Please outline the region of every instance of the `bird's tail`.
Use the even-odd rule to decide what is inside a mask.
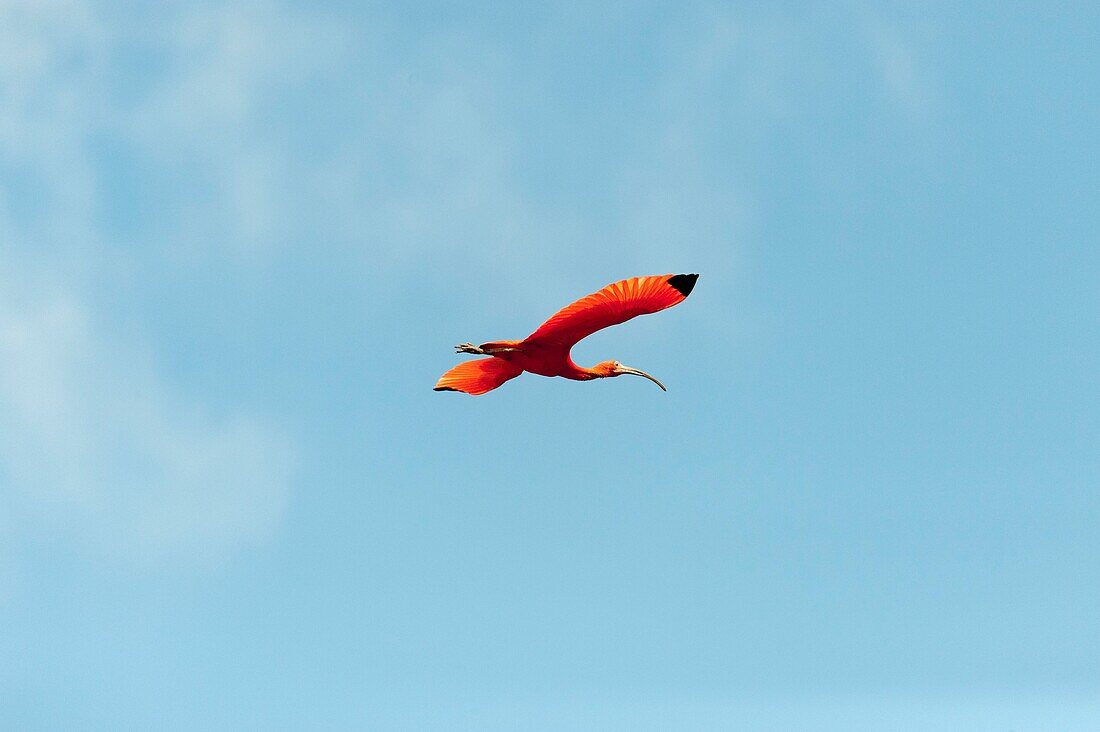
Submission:
[[[433,390],[438,391],[458,391],[473,395],[480,395],[497,388],[507,381],[522,373],[522,369],[507,361],[492,357],[464,362],[446,372],[439,380]]]

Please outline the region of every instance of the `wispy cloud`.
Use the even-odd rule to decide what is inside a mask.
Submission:
[[[4,297],[0,309],[0,464],[11,500],[34,527],[64,531],[109,552],[121,552],[147,558],[176,554],[210,557],[266,536],[278,522],[285,504],[294,457],[292,445],[272,427],[250,415],[212,410],[188,398],[159,376],[142,347],[116,343],[95,328],[86,308],[65,292],[40,292],[37,287],[25,297]]]
[[[164,174],[202,182],[191,191],[192,202],[173,222],[184,244],[202,254],[205,241],[245,255],[262,255],[287,242],[282,211],[292,206],[301,190],[297,183],[308,171],[295,168],[285,145],[277,138],[281,125],[276,104],[281,90],[301,85],[339,58],[347,41],[336,25],[266,3],[236,3],[194,7],[161,28],[154,38],[166,69],[135,104],[123,108],[114,133],[136,148],[145,161]]]
[[[306,11],[263,1],[183,4],[135,19],[88,0],[9,0],[0,4],[0,242],[0,274],[9,286],[0,299],[0,486],[26,510],[84,536],[115,536],[117,545],[160,547],[161,551],[235,546],[274,528],[288,491],[293,449],[272,423],[232,404],[214,404],[167,377],[154,345],[117,329],[102,295],[106,270],[131,270],[167,257],[226,275],[273,258],[314,228],[370,265],[411,269],[431,260],[445,277],[459,272],[494,278],[500,296],[535,307],[574,287],[579,256],[587,267],[602,249],[614,274],[663,270],[668,265],[735,270],[752,215],[752,169],[777,120],[796,113],[807,59],[798,52],[798,29],[723,12],[700,13],[662,31],[646,88],[623,121],[621,146],[601,173],[612,189],[595,220],[521,185],[536,178],[520,168],[532,159],[515,98],[529,81],[495,40],[441,27],[394,42],[382,27],[348,30]],[[105,140],[130,158],[138,179],[187,189],[167,192],[155,205],[131,207],[149,241],[119,241],[104,222],[111,162],[93,152]],[[885,26],[868,24],[867,39],[886,88],[900,103],[918,110],[932,95],[911,48]],[[303,122],[320,134],[310,145],[287,146],[280,115],[302,113],[279,106],[283,90],[308,88],[320,77],[321,108],[349,118]],[[348,95],[335,105],[326,93]]]
[[[526,70],[539,57],[535,51],[498,48],[491,37],[442,32],[429,33],[380,66],[388,70],[359,80],[361,128],[320,170],[320,185],[331,187],[324,211],[373,262],[400,267],[432,260],[440,271],[493,276],[495,289],[516,303],[527,299],[533,309],[576,287],[578,266],[599,268],[607,264],[613,276],[662,270],[681,261],[685,267],[726,260],[737,250],[733,234],[741,231],[749,208],[749,196],[737,183],[737,171],[717,171],[705,152],[718,136],[758,136],[779,105],[766,63],[771,47],[759,41],[751,24],[740,25],[728,16],[707,16],[670,30],[660,49],[666,64],[641,69],[653,82],[639,103],[646,112],[622,118],[623,152],[608,153],[608,167],[597,174],[610,185],[597,219],[568,197],[540,196],[524,186],[540,176],[523,165],[552,166],[540,157],[538,146],[562,143],[531,138],[531,129],[521,127],[523,108],[540,95],[564,97],[561,79],[548,80]],[[709,113],[715,95],[744,95],[756,102],[733,119],[717,119]],[[563,179],[585,176],[589,172],[560,169],[552,174]]]
[[[39,530],[77,540],[100,551],[152,559],[174,556],[211,558],[269,535],[283,514],[295,459],[293,444],[272,421],[229,405],[209,403],[164,376],[151,344],[123,335],[99,296],[105,264],[127,259],[103,225],[102,167],[90,150],[95,138],[116,138],[135,150],[145,165],[186,168],[205,178],[213,206],[202,214],[218,234],[213,245],[252,247],[278,239],[274,216],[282,201],[279,149],[259,135],[256,110],[273,82],[291,83],[309,70],[311,59],[322,63],[335,46],[321,41],[328,27],[303,22],[266,3],[186,6],[172,21],[140,37],[128,35],[125,23],[104,21],[104,7],[78,0],[0,3],[0,242],[0,408],[0,488],[4,510],[15,518],[3,528],[17,538]],[[125,97],[113,85],[123,57],[145,49],[166,64],[151,74],[137,96]]]

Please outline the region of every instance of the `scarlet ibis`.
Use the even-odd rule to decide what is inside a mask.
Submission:
[[[467,343],[456,346],[456,353],[490,356],[460,364],[446,372],[433,388],[437,391],[457,391],[481,396],[526,371],[548,377],[558,376],[581,381],[619,376],[625,374],[640,376],[653,381],[663,390],[668,391],[659,380],[644,371],[626,366],[617,361],[604,361],[590,368],[578,366],[571,359],[570,350],[577,342],[601,329],[624,322],[637,316],[657,312],[682,302],[691,293],[699,274],[679,274],[637,277],[616,282],[561,309],[529,336],[521,341],[507,340],[484,343],[479,346]]]

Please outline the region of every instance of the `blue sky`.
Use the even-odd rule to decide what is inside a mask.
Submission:
[[[664,729],[1095,729],[1100,723],[1100,496],[1100,307],[1100,16],[1094,4],[676,4],[397,4],[244,2],[153,4],[0,1],[0,728]],[[430,391],[458,342],[523,337],[559,306],[619,278],[668,272],[701,272],[698,288],[681,307],[591,337],[573,352],[582,365],[615,358],[659,376],[668,394],[639,378],[576,383],[525,376],[480,399]]]

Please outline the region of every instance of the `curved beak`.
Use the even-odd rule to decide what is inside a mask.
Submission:
[[[667,392],[666,387],[657,379],[651,375],[641,370],[625,366],[620,366],[618,370],[619,374],[627,374],[639,376],[646,378],[658,385],[662,390]]]

